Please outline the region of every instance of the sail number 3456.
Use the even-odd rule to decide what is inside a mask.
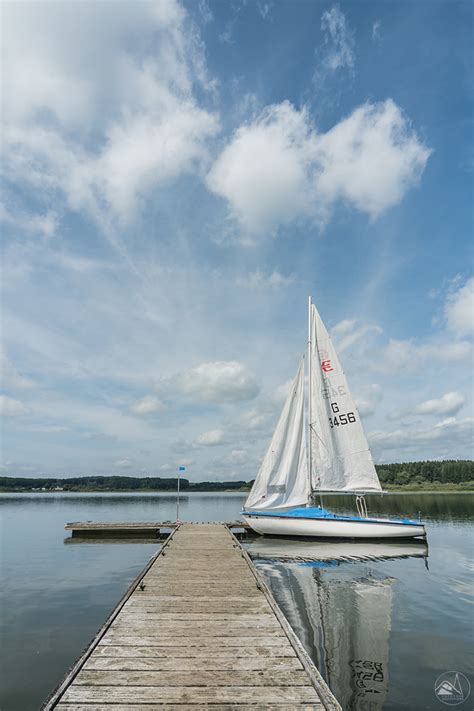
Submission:
[[[329,417],[330,428],[333,428],[341,425],[345,425],[356,422],[356,418],[354,412],[340,413],[339,408],[337,403],[331,403],[331,407],[334,417]]]

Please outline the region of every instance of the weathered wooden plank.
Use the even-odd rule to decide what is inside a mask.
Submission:
[[[125,522],[121,523],[107,522],[72,522],[70,523],[66,523],[64,527],[66,530],[79,531],[118,531],[122,530],[129,531],[133,531],[143,529],[150,531],[163,528],[170,529],[174,529],[177,525],[173,522]]]
[[[220,612],[190,612],[188,611],[180,613],[160,611],[145,610],[137,606],[135,609],[124,610],[120,616],[121,620],[128,620],[132,621],[141,620],[156,624],[177,623],[192,623],[216,621],[231,624],[243,624],[252,625],[263,624],[271,622],[275,625],[275,618],[269,612],[262,612],[258,614],[251,614],[247,612],[238,613],[226,611]]]
[[[197,702],[202,703],[221,702],[236,703],[274,703],[315,702],[319,701],[315,689],[311,686],[280,687],[274,686],[202,687],[198,686],[190,687],[122,687],[110,686],[96,687],[71,685],[64,695],[63,701],[77,703],[104,703],[111,704],[115,701],[119,703],[148,703],[152,702],[181,703]]]
[[[198,675],[193,671],[176,670],[142,671],[87,670],[83,669],[73,685],[96,686],[145,686],[150,687],[175,686],[179,687],[194,686],[226,686],[308,686],[307,677],[303,669],[289,672],[277,669],[256,671],[226,670],[200,671]]]
[[[255,636],[250,637],[231,635],[233,636],[217,636],[213,637],[189,636],[166,637],[151,635],[129,635],[121,634],[111,631],[101,640],[100,645],[108,645],[110,644],[124,646],[144,646],[179,647],[177,646],[189,647],[196,646],[212,648],[217,647],[237,647],[244,646],[251,647],[257,643]],[[291,648],[287,639],[284,634],[278,635],[270,635],[266,634],[258,637],[258,644],[265,646],[272,646],[287,645]]]
[[[255,644],[255,639],[251,645],[242,645],[238,647],[220,646],[211,647],[202,645],[190,647],[186,646],[135,646],[112,644],[105,644],[97,647],[92,658],[102,657],[115,658],[132,658],[181,659],[185,658],[194,659],[222,659],[257,658],[261,657],[268,658],[296,658],[294,651],[290,645],[267,646],[263,644]],[[177,661],[177,666],[181,663]]]
[[[82,670],[101,670],[134,671],[148,670],[153,671],[165,670],[174,671],[179,668],[182,672],[190,671],[199,672],[206,671],[245,670],[252,671],[267,670],[271,671],[276,669],[287,671],[304,669],[297,657],[282,657],[278,658],[266,656],[251,656],[251,650],[246,652],[246,656],[241,658],[237,657],[233,654],[223,654],[219,656],[191,657],[187,656],[178,660],[174,657],[138,658],[134,657],[108,657],[93,655],[85,664]]]
[[[281,636],[281,628],[276,621],[271,619],[267,622],[259,622],[253,625],[250,630],[248,622],[233,621],[231,626],[228,621],[220,622],[216,620],[190,622],[177,620],[169,622],[162,620],[142,620],[127,616],[114,622],[111,629],[118,634],[140,634],[144,631],[148,634],[168,636],[173,635],[180,635],[194,636],[198,634],[204,636],[213,636],[226,635],[251,631],[253,636],[258,636],[262,634],[277,635]]]
[[[248,704],[244,703],[225,703],[227,704],[213,703],[210,705],[199,703],[180,703],[178,707],[179,711],[202,711],[205,709],[212,709],[212,711],[289,711],[300,708],[305,711],[321,711],[323,707],[320,702],[314,702],[309,704],[304,702],[292,702],[290,707],[287,702],[267,704],[253,703]],[[89,703],[85,704],[65,703],[61,703],[56,707],[61,711],[171,711],[170,704],[157,704],[153,703],[139,704],[103,704]]]
[[[169,601],[173,603],[173,605],[178,603],[181,601],[188,603],[193,602],[199,603],[199,602],[212,604],[215,601],[222,602],[220,597],[209,595],[202,596],[189,594],[178,596],[171,596],[164,594],[157,594],[155,597],[156,601],[163,602]],[[247,600],[246,596],[238,595],[230,595],[227,599],[230,608],[235,604],[248,601]],[[127,601],[126,605],[136,604],[141,600],[142,596],[137,592]],[[260,605],[266,609],[269,609],[264,597],[260,593],[258,601],[252,601],[252,605],[260,603]]]

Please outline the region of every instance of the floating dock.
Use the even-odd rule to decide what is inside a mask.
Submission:
[[[175,526],[159,551],[134,582],[90,645],[43,707],[44,711],[157,711],[163,709],[294,709],[341,711],[339,705],[294,633],[251,560],[226,524],[186,524]]]

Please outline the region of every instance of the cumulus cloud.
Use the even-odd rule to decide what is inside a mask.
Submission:
[[[419,404],[415,409],[416,414],[443,415],[454,415],[462,408],[465,402],[465,397],[461,394],[457,392],[449,392],[437,399],[431,399]]]
[[[271,231],[279,224],[286,224],[308,212],[306,189],[307,181],[307,159],[303,150],[310,139],[310,123],[306,108],[299,112],[288,102],[269,107],[252,123],[241,127],[216,161],[207,179],[209,189],[227,200],[233,214],[249,233]]]
[[[216,429],[205,432],[201,434],[194,440],[194,444],[198,446],[217,446],[225,443],[225,434],[223,430],[219,429]]]
[[[163,411],[165,408],[164,404],[155,397],[150,395],[148,395],[137,401],[131,405],[130,410],[133,414],[140,415],[145,415],[158,412]]]
[[[14,417],[24,415],[31,411],[25,404],[18,400],[2,394],[0,397],[0,414],[5,417]]]
[[[448,326],[450,330],[459,336],[465,336],[474,333],[474,277],[466,281],[466,283],[458,289],[448,295],[445,307],[445,314]]]
[[[257,396],[260,389],[255,377],[242,363],[235,361],[217,361],[204,363],[188,371],[179,374],[167,380],[160,381],[156,386],[158,392],[176,392],[194,398],[212,402],[237,402],[252,399]]]
[[[246,234],[257,235],[276,232],[277,228],[301,219],[310,219],[323,226],[337,201],[344,201],[375,219],[388,209],[400,202],[407,190],[418,183],[431,151],[422,144],[399,107],[391,99],[377,104],[366,103],[325,133],[318,133],[306,108],[298,110],[287,101],[268,107],[252,122],[241,126],[216,161],[206,179],[209,189],[226,200],[232,217],[238,221]]]
[[[70,208],[86,210],[97,220],[105,212],[116,218],[128,219],[151,188],[173,180],[183,174],[194,172],[207,154],[206,143],[218,130],[218,117],[199,103],[195,87],[211,93],[214,85],[207,76],[203,54],[197,35],[184,9],[174,0],[162,0],[152,3],[114,2],[104,3],[9,3],[3,11],[4,107],[3,143],[9,175],[14,181],[33,185],[43,197],[53,192],[64,195]]]

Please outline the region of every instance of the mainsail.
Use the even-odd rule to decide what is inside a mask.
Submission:
[[[245,504],[245,509],[279,509],[307,504],[310,494],[310,483],[308,474],[304,418],[304,373],[303,360],[300,366],[285,404],[269,447],[252,488]]]
[[[310,409],[311,463],[312,485],[313,489],[345,491],[382,491],[357,409],[350,393],[346,379],[330,337],[315,306],[311,303],[310,320],[310,348],[311,368]]]

